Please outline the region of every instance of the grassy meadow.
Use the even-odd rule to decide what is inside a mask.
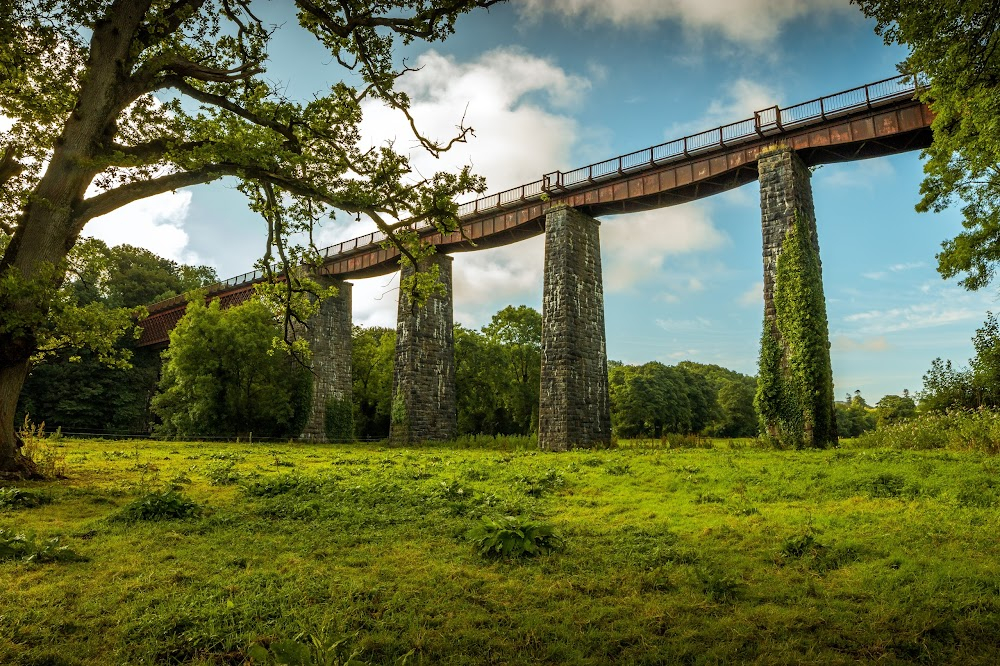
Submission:
[[[1000,661],[1000,458],[974,452],[844,448],[822,451],[765,451],[744,443],[715,442],[713,448],[666,448],[654,443],[636,443],[605,451],[550,454],[524,449],[458,445],[401,449],[372,445],[340,445],[83,441],[66,439],[47,442],[41,456],[66,479],[0,488],[0,665],[190,664],[492,664],[911,663],[994,664]],[[489,557],[477,549],[485,520],[513,516],[512,524],[552,526],[551,549],[531,557]]]

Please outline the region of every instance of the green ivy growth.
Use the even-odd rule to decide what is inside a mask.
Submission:
[[[325,434],[328,442],[354,442],[354,425],[353,402],[351,397],[329,397],[325,406]]]
[[[760,367],[755,404],[761,423],[762,433],[776,444],[785,447],[824,447],[837,441],[833,401],[832,369],[830,361],[828,327],[819,256],[803,215],[796,213],[793,224],[788,230],[777,262],[774,286],[775,321],[765,321],[761,342]]]

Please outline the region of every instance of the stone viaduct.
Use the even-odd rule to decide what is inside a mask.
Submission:
[[[760,179],[766,320],[775,319],[773,289],[776,263],[788,228],[799,214],[818,248],[809,166],[869,158],[927,147],[930,142],[931,111],[916,99],[913,79],[895,77],[786,108],[772,107],[755,113],[752,118],[570,171],[546,174],[541,180],[461,205],[459,211],[461,230],[444,235],[427,226],[416,230],[439,249],[433,258],[445,288],[421,308],[414,307],[403,292],[399,298],[391,439],[396,442],[443,440],[456,435],[456,408],[451,253],[494,247],[545,233],[545,251],[539,444],[545,449],[600,446],[609,443],[611,433],[598,216],[676,205],[714,194]],[[327,300],[307,334],[313,349],[315,370],[313,410],[302,437],[324,439],[324,406],[330,397],[347,398],[351,391],[351,285],[346,279],[383,275],[399,269],[398,251],[383,246],[384,234],[377,232],[324,249],[323,277],[341,288],[337,297]],[[169,332],[186,308],[183,296],[151,305],[139,345],[166,346]],[[245,301],[263,276],[258,270],[209,287],[208,298],[220,298],[224,307]]]

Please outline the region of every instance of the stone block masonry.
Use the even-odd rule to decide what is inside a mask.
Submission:
[[[819,249],[816,219],[811,186],[811,173],[792,148],[778,147],[760,158],[758,166],[762,217],[765,320],[774,321],[775,316],[774,293],[774,282],[779,255],[787,233],[794,223],[796,212],[802,216],[810,232],[811,240],[818,257]]]
[[[824,447],[837,442],[829,336],[816,218],[808,169],[796,153],[788,147],[778,146],[761,154],[758,165],[761,198],[765,305],[758,386],[757,408],[768,436],[788,446]]]
[[[423,306],[417,306],[402,289],[399,295],[390,438],[392,444],[403,444],[426,441],[442,441],[452,439],[457,435],[457,410],[455,380],[453,313],[452,258],[445,255],[435,255],[428,259],[421,269],[437,265],[443,290],[432,295]],[[413,266],[402,268],[402,278],[413,274]]]
[[[572,208],[558,207],[547,212],[545,226],[545,258],[542,315],[541,384],[539,414],[539,444],[542,449],[557,451],[577,447],[608,446],[611,434],[603,291],[598,221]]]
[[[318,441],[326,441],[325,421],[326,405],[330,398],[350,401],[352,397],[352,283],[327,277],[317,277],[323,287],[337,286],[338,294],[324,301],[319,311],[309,320],[305,334],[312,353],[313,388],[310,415],[302,434],[303,438]]]

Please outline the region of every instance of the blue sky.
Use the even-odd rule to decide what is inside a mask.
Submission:
[[[399,54],[422,70],[403,79],[421,126],[432,136],[447,138],[464,115],[477,137],[438,162],[414,150],[413,162],[425,173],[471,162],[494,192],[537,179],[547,171],[568,169],[737,120],[774,104],[789,105],[894,75],[903,50],[885,46],[859,11],[845,0],[518,0],[459,20],[457,34],[445,43],[412,45]],[[914,213],[923,168],[917,152],[887,158],[821,167],[813,178],[830,327],[836,396],[859,389],[871,403],[885,394],[920,390],[922,375],[937,355],[964,364],[972,352],[970,338],[996,303],[995,289],[972,294],[936,274],[934,256],[942,242],[962,229],[957,209],[939,214]],[[760,210],[756,182],[734,191],[689,204],[639,214],[603,218],[601,229],[609,358],[628,362],[696,360],[755,374],[762,314]],[[223,278],[249,270],[264,248],[264,228],[229,182],[221,182],[140,202],[90,224],[83,233],[140,245],[179,260],[211,264]],[[541,307],[543,241],[540,237],[508,247],[455,255],[455,320],[469,327],[483,326],[494,312],[511,303]],[[282,1],[274,1],[264,11],[289,26],[280,32],[268,75],[286,84],[290,95],[304,98],[339,79],[340,72],[320,48],[295,29]],[[394,325],[398,280],[388,277],[355,281],[354,323]],[[367,142],[395,139],[398,149],[414,145],[399,117],[383,108],[368,107],[364,127]],[[327,245],[368,232],[373,224],[344,216],[326,223],[318,238]]]

